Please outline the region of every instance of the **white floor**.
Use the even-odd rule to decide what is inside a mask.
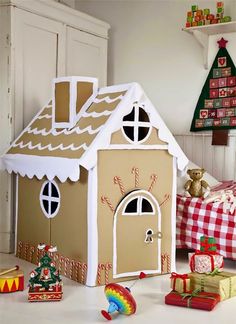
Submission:
[[[105,287],[91,288],[85,287],[75,282],[62,277],[64,285],[64,295],[63,300],[59,302],[29,303],[27,300],[27,289],[21,292],[6,294],[0,294],[0,324],[11,324],[15,323],[20,324],[42,324],[57,323],[70,324],[74,323],[78,324],[83,323],[103,323],[107,322],[100,314],[100,309],[107,309],[108,304],[103,291]],[[165,305],[164,302],[164,297],[170,290],[169,283],[170,285],[169,275],[162,276],[144,279],[136,284],[132,291],[134,297],[137,303],[137,313],[129,317],[124,315],[112,316],[115,323],[128,323],[142,324],[146,323],[165,324],[220,324],[226,322],[236,323],[236,297],[227,300],[218,304],[214,310],[210,312]],[[0,268],[10,267],[18,264],[25,274],[25,283],[28,284],[29,273],[35,266],[11,255],[0,254]],[[186,252],[183,251],[177,255],[177,272],[182,273],[189,271]],[[236,272],[236,262],[225,260],[225,270]],[[133,282],[128,282],[124,285],[128,286]]]

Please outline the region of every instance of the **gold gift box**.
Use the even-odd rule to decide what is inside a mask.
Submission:
[[[211,293],[216,293],[220,294],[221,298],[221,301],[224,300],[228,299],[234,296],[236,296],[236,273],[232,273],[223,271],[216,274],[215,275],[201,274],[195,272],[189,274],[189,277],[191,281],[191,290],[197,289],[201,289],[201,291],[203,291]]]

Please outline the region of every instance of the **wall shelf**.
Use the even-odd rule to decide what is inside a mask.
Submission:
[[[236,21],[225,23],[224,23],[208,25],[185,28],[182,29],[182,30],[194,36],[195,38],[200,44],[203,48],[204,66],[207,70],[208,68],[208,57],[209,41],[209,37],[213,35],[221,34],[230,33],[236,32]]]

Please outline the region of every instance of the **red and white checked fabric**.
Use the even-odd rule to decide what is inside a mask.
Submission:
[[[200,249],[200,237],[204,235],[216,238],[217,248],[217,252],[224,256],[224,257],[236,260],[236,211],[232,214],[227,210],[226,214],[223,211],[223,204],[221,204],[217,207],[214,207],[212,203],[205,204],[201,198],[188,198],[177,194],[177,208],[176,231],[176,247],[179,248]],[[213,189],[215,190],[220,190],[224,189],[236,191],[236,183],[231,181],[232,182],[223,182],[225,188],[219,187]]]

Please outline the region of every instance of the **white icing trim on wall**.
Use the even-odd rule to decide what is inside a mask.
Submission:
[[[161,230],[161,212],[160,207],[155,197],[149,192],[145,190],[137,190],[130,192],[119,204],[116,209],[114,217],[113,226],[113,278],[119,278],[128,276],[139,275],[141,270],[142,271],[146,273],[151,274],[161,273],[161,240],[159,237],[157,238],[158,242],[157,247],[157,269],[147,269],[149,270],[140,269],[139,271],[122,273],[117,274],[117,245],[116,230],[117,216],[125,200],[130,201],[132,196],[132,198],[133,198],[141,196],[146,198],[145,195],[149,196],[155,203],[154,210],[157,215],[158,219],[158,228],[156,229],[159,233]],[[143,214],[139,215],[135,215],[132,217],[144,217],[142,216],[146,214]],[[130,217],[128,216],[124,215],[126,216],[124,217]],[[126,201],[125,202],[126,205]]]
[[[172,233],[171,237],[172,241],[171,254],[171,272],[176,272],[176,200],[177,180],[177,163],[176,158],[173,158],[173,176],[172,195],[172,200],[171,207],[172,205],[171,216],[171,227]]]
[[[88,216],[87,220],[88,224],[87,227],[88,235],[87,239],[88,245],[87,273],[87,277],[86,286],[96,286],[97,277],[98,263],[98,239],[97,216],[97,167],[92,168],[94,169],[89,170],[88,179],[88,195],[87,204]]]
[[[22,177],[26,176],[31,179],[35,176],[40,180],[45,176],[46,176],[48,180],[53,180],[56,176],[61,182],[65,182],[68,178],[72,181],[78,181],[80,176],[80,169],[79,167],[80,163],[80,159],[73,159],[57,157],[39,156],[32,155],[12,154],[7,154],[2,157],[2,167],[10,173],[14,172],[19,173]]]
[[[52,117],[52,115],[46,114],[44,115],[39,115],[37,119],[51,119]]]
[[[150,144],[146,145],[136,144],[111,144],[105,149],[112,150],[116,149],[118,150],[122,150],[124,149],[131,150],[129,149],[134,150],[168,150],[168,145],[161,145],[163,144],[158,145],[154,145]]]
[[[24,143],[23,141],[21,142],[12,146],[12,147],[27,148],[31,150],[36,149],[40,150],[44,150],[46,149],[50,151],[58,150],[58,149],[63,151],[65,150],[69,150],[76,151],[82,148],[83,150],[87,150],[88,148],[88,146],[84,143],[79,146],[74,146],[74,144],[71,144],[67,146],[63,146],[63,144],[53,147],[51,144],[48,144],[44,146],[41,145],[41,143],[35,144],[37,145],[32,145],[32,143],[31,141],[25,144],[22,143]]]
[[[109,96],[107,96],[103,98],[96,98],[94,99],[94,103],[99,103],[104,101],[108,103],[110,103],[114,102],[118,100],[122,100],[124,96],[125,95],[120,95],[114,98],[110,98]]]
[[[84,112],[82,116],[84,118],[90,117],[97,118],[104,116],[108,116],[112,114],[113,112],[114,111],[110,111],[106,110],[102,112],[97,113],[99,112]]]
[[[68,130],[69,129],[58,130],[54,129],[50,129],[48,132],[45,128],[43,129],[38,130],[38,128],[34,128],[34,129],[29,128],[27,132],[30,134],[31,133],[35,135],[39,135],[46,136],[51,134],[54,136],[62,135],[62,134],[66,135],[70,135],[74,133],[78,134],[82,134],[86,132],[87,132],[91,135],[98,133],[103,127],[103,125],[95,129],[92,129],[92,127],[90,125],[83,129],[81,129],[78,127],[73,128]]]

